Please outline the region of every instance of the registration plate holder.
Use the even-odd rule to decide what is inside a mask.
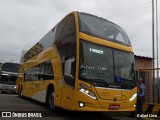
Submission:
[[[110,106],[109,104],[109,109],[112,110],[116,110],[120,109],[120,105],[115,104],[111,104]]]

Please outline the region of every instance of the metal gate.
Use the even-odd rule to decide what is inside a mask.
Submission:
[[[160,76],[159,78],[160,74],[160,68],[156,69],[139,69],[138,76],[139,78],[140,76],[143,80],[144,85],[145,83],[145,102],[152,103],[160,103]]]

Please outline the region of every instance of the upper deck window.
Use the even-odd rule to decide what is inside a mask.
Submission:
[[[92,15],[82,13],[78,13],[79,17],[80,31],[95,37],[97,37],[108,40],[115,42],[116,42],[129,46],[131,46],[129,39],[126,33],[122,28],[117,25],[102,18],[97,17]]]

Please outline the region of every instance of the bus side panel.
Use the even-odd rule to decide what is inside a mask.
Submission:
[[[33,91],[34,85],[34,81],[26,81],[28,82],[24,82],[22,88],[22,92],[24,97],[25,96],[31,98],[33,96],[34,90]],[[34,99],[35,99],[35,98],[34,97]]]
[[[61,105],[61,97],[62,91],[61,93],[62,89],[62,72],[61,67],[62,69],[60,61],[61,60],[57,57],[55,57],[55,58],[51,60],[53,66],[54,78],[54,82],[55,92],[56,100],[55,101],[55,105],[60,107]],[[55,52],[54,54],[56,54]]]
[[[32,98],[44,103],[45,103],[46,90],[44,89],[45,85],[45,80],[36,80],[38,81],[34,81],[34,89],[33,87],[34,95],[33,93]]]

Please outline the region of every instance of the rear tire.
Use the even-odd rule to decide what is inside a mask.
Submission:
[[[49,90],[48,99],[48,107],[50,111],[56,111],[57,106],[56,108],[55,103],[55,94],[53,88]]]

